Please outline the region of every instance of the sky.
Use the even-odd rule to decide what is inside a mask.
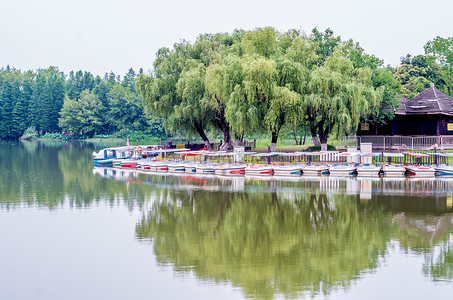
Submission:
[[[250,30],[270,26],[281,32],[291,29],[299,29],[309,34],[314,27],[323,31],[329,27],[344,40],[352,39],[363,47],[367,53],[373,54],[383,60],[386,65],[399,66],[401,56],[423,54],[423,45],[437,36],[446,37],[453,36],[453,0],[382,0],[378,1],[356,0],[249,0],[230,0],[226,1],[202,0],[171,0],[161,1],[147,0],[0,0],[0,68],[8,66],[24,71],[55,66],[65,73],[80,70],[103,76],[107,72],[113,71],[116,75],[124,75],[131,67],[138,71],[141,67],[145,72],[151,70],[158,48],[169,47],[183,39],[194,42],[199,34],[205,33],[232,32],[236,29]]]

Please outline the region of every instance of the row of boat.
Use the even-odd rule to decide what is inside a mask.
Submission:
[[[95,162],[95,166],[99,166],[134,169],[146,171],[163,172],[208,174],[229,175],[273,175],[290,176],[313,175],[352,176],[356,175],[360,176],[373,177],[383,176],[392,177],[414,176],[419,177],[431,177],[443,175],[449,175],[453,176],[453,166],[443,165],[419,165],[413,164],[409,165],[389,164],[384,165],[370,164],[358,164],[354,163],[338,164],[309,163],[307,164],[300,163],[296,164],[254,164],[232,163],[215,163],[188,161],[167,161],[154,159],[159,153],[166,152],[178,152],[181,154],[189,156],[201,155],[203,152],[196,151],[164,150],[153,148],[119,147],[104,149],[98,153],[94,152]],[[131,159],[131,153],[141,154]],[[294,156],[297,154],[285,154]],[[262,155],[273,155],[271,154],[259,154]],[[366,154],[368,157],[372,154]]]
[[[368,165],[346,164],[331,165],[327,164],[293,164],[289,165],[281,164],[249,164],[193,162],[150,160],[119,159],[114,161],[112,166],[116,168],[138,169],[144,171],[182,173],[230,175],[258,175],[295,176],[308,175],[355,176],[376,177],[380,176],[395,177],[411,176],[422,177],[433,177],[437,175],[449,175],[453,176],[453,166],[441,165],[426,166],[412,165]]]

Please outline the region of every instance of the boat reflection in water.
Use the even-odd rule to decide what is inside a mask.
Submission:
[[[391,252],[393,241],[408,252],[424,254],[423,275],[433,281],[453,281],[453,245],[451,235],[453,224],[453,179],[381,178],[310,176],[293,177],[265,176],[222,176],[195,174],[168,174],[117,170],[115,174],[111,169],[95,169],[95,173],[110,178],[143,183],[158,188],[159,193],[154,194],[150,208],[145,210],[136,227],[136,236],[140,241],[152,243],[157,260],[162,268],[170,266],[177,272],[195,274],[201,281],[228,282],[242,289],[246,297],[271,299],[279,296],[294,298],[306,295],[328,295],[337,290],[345,290],[369,273],[376,272]]]

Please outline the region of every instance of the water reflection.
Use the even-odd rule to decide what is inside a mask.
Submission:
[[[207,193],[195,190],[190,193],[176,190],[169,190],[155,200],[152,209],[145,213],[137,225],[136,231],[138,239],[152,241],[157,260],[163,265],[171,264],[179,272],[192,271],[200,278],[220,281],[227,280],[242,288],[248,297],[270,299],[279,294],[291,298],[304,294],[328,294],[339,287],[347,287],[363,273],[376,268],[380,257],[385,255],[394,227],[391,214],[372,207],[358,207],[353,197],[315,191],[291,196],[287,194],[259,192],[254,193],[220,192]]]
[[[292,298],[305,294],[330,294],[333,290],[349,287],[369,273],[378,271],[382,262],[389,256],[390,244],[396,244],[407,253],[424,258],[423,273],[429,281],[453,281],[452,229],[453,225],[453,178],[424,179],[402,178],[280,177],[230,177],[159,173],[143,173],[138,171],[103,168],[94,168],[91,153],[102,146],[83,143],[0,143],[0,211],[4,212],[25,206],[52,209],[63,209],[67,207],[84,208],[93,206],[102,201],[112,206],[126,204],[129,209],[140,209],[142,214],[136,225],[136,238],[145,243],[151,243],[157,261],[164,266],[170,266],[177,272],[193,272],[201,281],[229,282],[242,289],[248,297],[271,299],[277,295]]]

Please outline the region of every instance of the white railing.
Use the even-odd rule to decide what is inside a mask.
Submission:
[[[436,148],[437,149],[453,149],[453,136],[427,136],[421,137],[399,136],[358,136],[357,139],[358,144],[365,143],[372,143],[373,149],[380,150],[428,150]]]

